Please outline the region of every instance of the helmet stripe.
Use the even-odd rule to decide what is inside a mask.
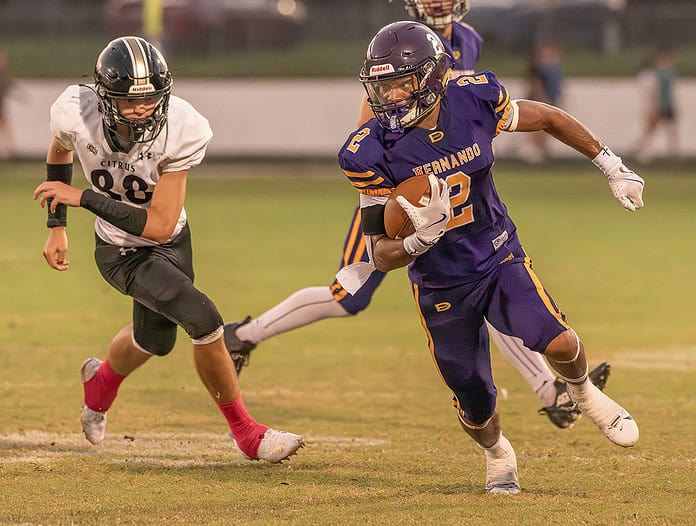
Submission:
[[[133,37],[124,38],[133,66],[134,84],[139,85],[150,83],[150,74],[148,62],[146,58],[146,54],[141,42],[140,39]]]

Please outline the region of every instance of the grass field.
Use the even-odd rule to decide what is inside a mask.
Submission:
[[[249,463],[238,457],[225,435],[226,427],[194,372],[189,343],[182,332],[174,353],[135,372],[124,384],[112,410],[105,445],[91,447],[79,432],[81,393],[78,368],[84,357],[103,356],[111,336],[130,319],[130,302],[102,281],[93,262],[92,215],[82,210],[70,211],[70,272],[60,274],[48,268],[40,254],[46,235],[45,214],[31,198],[32,189],[43,177],[43,164],[0,164],[0,260],[3,270],[0,298],[0,524],[570,524],[660,525],[696,523],[696,344],[693,215],[696,178],[685,170],[644,170],[646,209],[635,215],[623,211],[596,170],[563,165],[542,170],[501,164],[496,179],[539,275],[584,340],[592,364],[608,359],[614,368],[606,390],[632,412],[642,429],[638,446],[625,450],[612,445],[586,420],[563,432],[535,413],[540,404],[524,381],[496,350],[492,354],[496,384],[508,393],[498,400],[504,429],[517,451],[523,494],[512,497],[484,495],[484,456],[459,428],[446,390],[433,367],[403,269],[388,277],[367,312],[352,319],[328,320],[262,343],[241,377],[247,407],[256,418],[272,426],[306,434],[307,447],[283,465]],[[284,164],[209,164],[191,173],[187,205],[192,227],[197,281],[229,320],[261,312],[298,288],[331,282],[356,195],[331,163]]]

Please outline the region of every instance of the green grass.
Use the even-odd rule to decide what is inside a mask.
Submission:
[[[209,55],[180,51],[167,53],[168,61],[175,78],[194,77],[235,78],[298,78],[357,77],[369,38],[356,39],[307,40],[282,48],[235,50]],[[30,78],[77,77],[92,74],[97,55],[106,43],[105,37],[86,34],[62,36],[48,35],[41,39],[8,36],[4,45],[10,56],[9,71],[13,76]],[[631,47],[614,54],[602,54],[596,51],[570,48],[564,52],[564,72],[566,76],[602,76],[615,77],[636,75],[653,50],[649,47]],[[478,65],[479,70],[491,69],[503,77],[518,76],[525,77],[528,73],[528,50],[497,49],[492,45],[485,47]],[[696,51],[687,47],[677,50],[677,69],[683,77],[696,75]],[[70,57],[70,60],[55,60],[55,56]]]
[[[537,273],[584,340],[592,363],[608,359],[614,367],[607,390],[630,409],[641,427],[641,438],[635,449],[617,449],[583,419],[571,431],[559,431],[536,412],[540,404],[523,380],[495,350],[492,355],[496,383],[509,394],[498,401],[506,434],[516,448],[524,494],[509,499],[483,495],[484,464],[481,452],[460,430],[429,355],[403,270],[388,276],[368,312],[351,319],[328,320],[262,343],[241,378],[247,406],[256,418],[271,425],[306,434],[307,448],[280,467],[241,461],[224,435],[225,426],[194,373],[189,344],[182,332],[174,353],[135,372],[124,384],[110,415],[106,444],[92,448],[79,434],[80,385],[77,369],[86,356],[103,356],[111,336],[130,319],[130,301],[105,285],[92,262],[92,216],[83,210],[70,210],[70,271],[58,274],[45,265],[40,252],[46,237],[45,214],[31,198],[32,189],[44,177],[41,163],[0,164],[0,261],[4,272],[0,296],[0,524],[501,524],[640,525],[693,524],[696,499],[694,462],[696,351],[693,209],[696,180],[684,170],[644,171],[646,208],[637,214],[625,213],[612,197],[601,174],[591,168],[562,165],[543,169],[496,165],[498,186],[516,220]],[[331,282],[356,195],[332,163],[211,163],[191,173],[187,205],[192,227],[198,286],[213,298],[227,320],[261,312],[299,288]]]

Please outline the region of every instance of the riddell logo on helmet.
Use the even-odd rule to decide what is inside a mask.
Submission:
[[[371,67],[370,70],[370,75],[373,75],[383,73],[391,73],[395,71],[393,65],[391,64],[383,64],[381,65],[376,65]]]
[[[134,85],[129,88],[129,94],[135,94],[155,92],[154,86],[152,84],[148,83],[149,84],[141,85]]]

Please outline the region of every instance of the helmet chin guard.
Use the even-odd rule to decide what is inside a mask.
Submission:
[[[145,143],[153,141],[165,127],[172,84],[172,78],[164,57],[154,46],[142,38],[131,36],[126,36],[111,41],[99,55],[94,72],[95,91],[99,99],[99,107],[105,129],[129,143]],[[128,119],[119,112],[117,103],[118,99],[133,100],[157,100],[152,114],[143,119]]]
[[[438,36],[428,26],[412,21],[404,21],[387,25],[376,34],[368,48],[365,62],[360,75],[360,79],[367,93],[368,102],[378,121],[382,127],[396,133],[403,133],[406,128],[413,127],[432,111],[443,94],[449,71],[453,63],[451,58],[446,52]]]

